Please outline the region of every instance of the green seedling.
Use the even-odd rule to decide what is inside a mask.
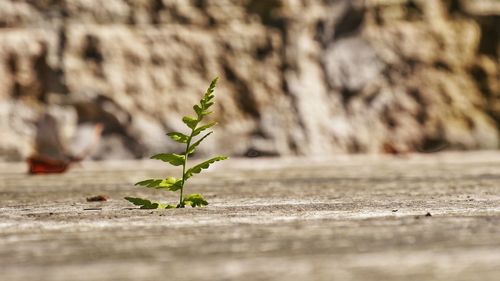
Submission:
[[[217,124],[216,122],[212,122],[202,125],[200,124],[206,116],[213,112],[208,110],[214,103],[214,92],[218,79],[216,77],[211,83],[199,104],[194,105],[193,108],[197,117],[185,116],[182,120],[192,132],[188,135],[178,132],[171,132],[167,134],[172,140],[185,145],[185,150],[183,154],[165,153],[154,155],[150,159],[157,159],[175,166],[182,166],[182,178],[169,177],[162,179],[150,179],[138,182],[134,185],[149,188],[166,190],[174,192],[180,191],[179,202],[177,205],[162,204],[158,202],[153,202],[146,199],[129,197],[124,198],[133,204],[141,207],[141,209],[157,209],[184,208],[185,206],[200,207],[208,205],[208,202],[199,194],[191,194],[183,196],[185,184],[193,175],[201,173],[203,169],[207,169],[212,164],[216,162],[228,159],[228,157],[222,156],[217,156],[196,165],[187,170],[188,157],[193,154],[203,140],[213,133],[212,130],[195,140],[201,133]]]

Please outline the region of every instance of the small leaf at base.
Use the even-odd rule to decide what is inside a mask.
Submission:
[[[153,202],[145,199],[139,198],[129,197],[125,197],[126,200],[137,206],[140,206],[140,209],[164,209],[175,208],[175,206],[171,205],[162,204],[157,202]]]
[[[199,194],[189,194],[191,195],[187,195],[183,200],[183,204],[186,205],[193,207],[200,207],[208,205],[208,202]]]

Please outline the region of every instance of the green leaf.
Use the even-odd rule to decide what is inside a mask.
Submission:
[[[201,108],[205,111],[206,110],[214,103],[210,101],[214,98],[213,92],[215,91],[215,88],[219,78],[217,77],[214,79],[213,79],[211,83],[203,97],[200,101]]]
[[[175,208],[175,206],[171,205],[162,204],[157,202],[153,202],[146,199],[130,197],[125,197],[126,200],[137,206],[140,206],[140,209],[164,209]]]
[[[207,111],[207,110],[210,106],[214,104],[214,102],[210,102],[204,105],[203,102],[203,100],[201,100],[200,103],[203,106],[197,105],[193,106],[193,108],[196,113],[198,117],[199,122],[200,121],[204,118],[203,117],[212,113],[212,111]]]
[[[164,180],[160,179],[149,179],[147,180],[146,180],[135,183],[135,185],[138,185],[150,188],[155,188],[159,187],[160,183]]]
[[[202,120],[201,119],[202,116],[203,118],[203,109],[197,104],[193,106],[193,109],[196,113],[198,117],[198,119]]]
[[[129,197],[125,197],[126,200],[137,206],[141,206],[141,209],[156,209],[160,206],[158,205],[160,204],[152,202],[148,200],[140,198]]]
[[[219,78],[220,77],[215,77],[211,82],[211,83],[208,88],[205,94],[205,96],[210,96],[214,91]]]
[[[207,137],[214,132],[210,132],[206,134],[197,141],[191,145],[190,146],[188,149],[188,153],[187,154],[189,155],[195,152],[196,147]]]
[[[190,129],[194,129],[198,123],[199,122],[198,119],[188,116],[184,116],[182,120]]]
[[[199,173],[204,169],[205,169],[209,168],[210,164],[212,164],[218,161],[220,161],[228,159],[228,157],[224,156],[219,156],[212,158],[194,166],[186,171],[185,176],[186,179],[190,178],[193,174],[197,174]]]
[[[199,194],[189,194],[191,195],[187,195],[183,200],[183,204],[186,205],[193,207],[202,207],[208,205],[208,202]]]
[[[187,143],[187,142],[189,138],[188,136],[179,132],[171,132],[167,134],[171,139],[177,142],[182,143]]]
[[[184,161],[185,160],[184,155],[174,154],[176,153],[172,153],[170,154],[158,154],[151,157],[151,159],[155,159],[170,163],[171,164],[175,166],[178,166],[183,165]]]
[[[176,191],[182,188],[182,179],[178,179],[173,177],[168,177],[168,178],[164,180],[161,184],[161,188],[166,187],[164,188],[168,188],[171,191]]]
[[[139,182],[134,185],[136,185],[143,186],[148,188],[161,189],[167,189],[171,191],[176,191],[182,188],[182,179],[178,179],[173,177],[168,177],[165,179],[151,179]]]
[[[193,136],[197,136],[198,135],[203,131],[217,124],[217,122],[211,122],[211,123],[201,126],[200,127],[195,129],[193,132]]]

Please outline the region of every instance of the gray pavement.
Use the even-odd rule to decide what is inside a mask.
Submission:
[[[139,196],[174,203],[177,196],[170,193],[133,187],[134,182],[145,178],[175,175],[178,171],[158,162],[120,162],[82,163],[63,175],[27,176],[24,164],[0,163],[0,280],[304,280],[500,280],[500,152],[478,152],[399,156],[342,156],[326,159],[233,159],[217,165],[206,173],[196,177],[188,184],[187,191],[205,194],[211,205],[203,209],[139,210],[121,198],[125,196]],[[87,197],[101,194],[111,197],[108,202],[85,202]]]

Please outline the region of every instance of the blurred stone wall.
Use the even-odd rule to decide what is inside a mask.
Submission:
[[[231,155],[321,155],[334,153],[428,151],[438,147],[454,149],[495,149],[499,147],[500,104],[500,1],[492,0],[413,0],[344,0],[16,0],[0,0],[0,159],[19,160],[31,153],[37,118],[46,111],[58,118],[63,139],[69,139],[80,124],[100,122],[104,125],[103,138],[94,155],[96,159],[141,157],[178,148],[165,137],[165,131],[184,130],[179,118],[189,113],[213,77],[220,75],[214,118],[220,122],[216,132],[201,152],[205,154],[219,152]]]

